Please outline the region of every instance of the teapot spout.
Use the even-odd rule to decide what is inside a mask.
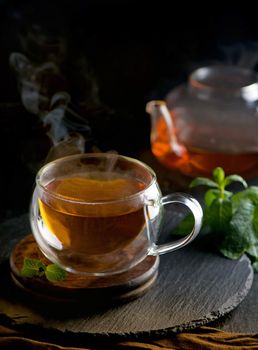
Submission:
[[[173,120],[165,101],[161,100],[154,100],[146,103],[146,112],[150,114],[151,118],[151,142],[152,148],[156,148],[154,153],[157,153],[159,148],[164,154],[164,149],[166,149],[166,152],[169,153],[173,152],[177,157],[181,157],[185,150],[184,146],[180,145],[177,139],[176,132]]]

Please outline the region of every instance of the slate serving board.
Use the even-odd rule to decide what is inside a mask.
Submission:
[[[4,262],[10,252],[10,245],[14,245],[21,237],[28,233],[29,227],[26,216],[0,225],[0,247],[1,275],[6,278],[0,289],[0,315],[7,322],[12,322],[16,327],[39,328],[43,331],[48,331],[82,334],[101,337],[120,336],[161,335],[170,332],[176,332],[200,326],[216,319],[232,310],[244,299],[251,287],[253,279],[253,274],[249,259],[245,256],[235,261],[227,259],[210,250],[206,240],[202,238],[197,239],[188,246],[172,253],[161,256],[158,278],[150,290],[143,296],[133,301],[123,304],[98,309],[79,308],[68,309],[65,304],[54,307],[38,303],[34,305],[31,300],[21,297],[18,290],[12,285],[9,277],[8,264]]]

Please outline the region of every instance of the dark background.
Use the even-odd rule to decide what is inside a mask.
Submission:
[[[9,57],[12,52],[21,52],[38,66],[51,59],[60,67],[60,74],[43,78],[44,91],[49,97],[54,91],[65,90],[71,95],[71,107],[84,118],[91,130],[85,134],[86,142],[86,151],[91,151],[94,146],[103,151],[115,150],[126,155],[136,156],[141,151],[149,148],[150,121],[145,111],[146,102],[152,99],[164,98],[168,91],[185,80],[193,69],[202,65],[221,62],[239,64],[249,57],[253,69],[257,69],[256,64],[258,33],[256,10],[244,5],[240,7],[227,5],[219,6],[211,2],[201,6],[184,3],[175,5],[173,1],[89,1],[85,0],[61,1],[39,1],[0,1],[0,36],[1,44],[0,67],[1,78],[0,82],[1,178],[1,192],[0,221],[27,211],[36,172],[44,160],[49,149],[50,143],[40,119],[26,110],[21,103],[16,73],[10,68]]]

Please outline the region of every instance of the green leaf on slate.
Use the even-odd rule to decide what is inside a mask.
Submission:
[[[25,258],[21,272],[22,276],[27,277],[40,277],[44,275],[46,267],[45,266],[42,262],[37,259]]]
[[[252,266],[255,272],[258,272],[258,262],[254,262]]]
[[[65,279],[67,275],[67,272],[55,264],[51,264],[47,266],[45,273],[47,279],[52,282],[53,281],[59,281]]]
[[[257,238],[257,234],[254,229],[253,224],[254,215],[255,211],[255,207],[251,200],[246,200],[241,202],[241,205],[237,209],[230,223],[228,231],[225,232],[225,238],[221,245],[220,250],[223,255],[232,259],[237,259],[242,255],[249,250],[252,254],[256,254],[253,248],[258,242]]]
[[[257,243],[253,245],[247,250],[246,249],[246,254],[247,252],[249,256],[253,258],[257,258],[258,256],[258,241]]]
[[[246,253],[250,258],[253,263],[254,271],[258,272],[258,186],[247,187],[246,181],[240,176],[235,174],[225,177],[224,171],[221,167],[217,167],[212,171],[213,179],[198,177],[191,182],[190,187],[204,185],[210,187],[206,192],[204,196],[203,221],[201,233],[210,234],[220,252],[226,257],[232,259],[237,259]],[[189,233],[194,224],[193,215],[188,215],[178,226],[173,233],[181,235]],[[225,190],[225,187],[230,185],[234,182],[240,182],[245,188],[244,190],[234,193]],[[215,237],[219,238],[214,241]]]
[[[254,211],[253,224],[253,228],[256,234],[257,239],[258,237],[258,207],[256,206]]]
[[[232,204],[230,200],[226,199],[224,200],[220,198],[215,198],[217,199],[214,199],[211,205],[207,208],[206,213],[206,219],[210,226],[213,231],[219,233],[226,230],[228,226],[232,216]]]
[[[251,186],[244,190],[237,193],[232,196],[232,200],[233,208],[237,208],[239,205],[240,201],[251,200],[254,205],[258,206],[258,187],[256,186]]]

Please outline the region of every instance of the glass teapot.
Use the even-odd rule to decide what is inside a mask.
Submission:
[[[164,101],[151,101],[147,103],[146,110],[151,116],[151,147],[153,153],[161,163],[170,168],[176,169],[189,176],[210,176],[214,167],[222,166],[227,174],[237,173],[248,178],[258,173],[258,86],[256,73],[251,70],[234,66],[211,66],[199,68],[190,75],[187,83],[179,86],[169,92]]]

